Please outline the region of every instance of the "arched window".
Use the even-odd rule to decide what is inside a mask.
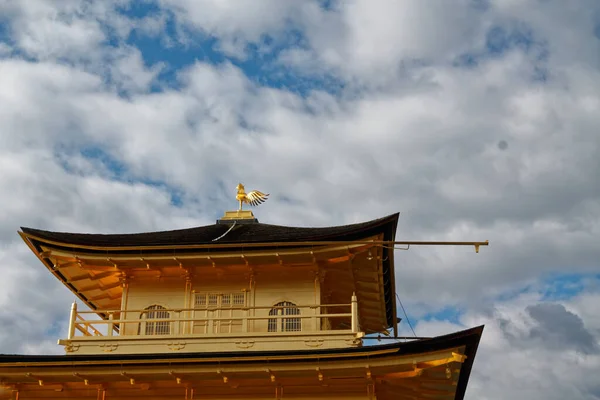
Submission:
[[[143,324],[143,328],[141,329],[145,335],[166,335],[170,334],[170,323],[167,321],[164,322],[160,321],[149,321],[144,323]],[[141,318],[144,319],[170,319],[170,313],[163,307],[159,305],[153,305],[146,308],[144,313],[142,313]]]
[[[301,318],[288,318],[274,319],[268,319],[268,332],[280,332],[301,331]],[[274,305],[274,306],[269,312],[269,316],[300,315],[300,311],[293,302],[281,302]]]

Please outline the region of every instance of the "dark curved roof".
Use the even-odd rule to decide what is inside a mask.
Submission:
[[[364,238],[391,230],[393,234],[385,236],[394,236],[399,214],[397,213],[386,217],[366,222],[348,225],[331,227],[291,227],[258,223],[237,225],[217,242],[213,241],[228,231],[230,225],[218,224],[178,230],[130,234],[90,234],[54,232],[22,227],[23,233],[34,236],[38,239],[79,246],[102,247],[159,246],[172,246],[210,244],[261,243],[282,242],[323,241],[346,241]],[[389,238],[385,240],[394,240]]]
[[[18,355],[0,354],[0,366],[6,364],[13,365],[18,362],[18,368],[34,367],[42,371],[45,363],[49,363],[51,368],[57,369],[62,366],[54,363],[62,363],[69,368],[77,367],[84,368],[93,368],[95,362],[111,362],[116,366],[121,368],[129,363],[133,363],[137,366],[167,364],[176,367],[185,361],[213,363],[219,358],[218,365],[250,363],[260,360],[269,364],[281,364],[290,362],[299,363],[314,363],[325,355],[332,356],[327,361],[348,360],[347,355],[356,355],[351,359],[358,360],[364,360],[425,353],[464,346],[464,353],[467,357],[461,369],[454,399],[460,400],[464,398],[470,375],[484,326],[480,326],[469,329],[428,339],[369,346],[338,349],[285,350],[286,359],[274,359],[270,356],[282,355],[282,351],[186,353],[125,354],[61,355]],[[390,354],[381,354],[380,350],[397,350]],[[246,361],[241,361],[238,357],[246,357]],[[313,357],[307,358],[307,353]],[[305,356],[300,359],[296,356]]]

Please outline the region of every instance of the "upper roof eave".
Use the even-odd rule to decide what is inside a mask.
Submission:
[[[358,240],[379,233],[386,232],[387,240],[393,240],[397,225],[399,212],[385,217],[365,222],[340,226],[311,228],[303,227],[291,227],[258,223],[238,226],[228,232],[229,226],[221,224],[217,224],[177,230],[128,234],[89,234],[57,232],[21,227],[23,235],[34,242],[50,244],[64,248],[76,248],[90,250],[110,250],[119,251],[145,249],[154,249],[191,248],[195,246],[210,247],[217,247],[224,245],[264,244],[268,247],[270,243],[294,243],[326,241],[347,241]]]

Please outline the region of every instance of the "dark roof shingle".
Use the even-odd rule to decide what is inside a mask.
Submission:
[[[23,233],[45,240],[67,244],[82,246],[105,247],[156,246],[167,246],[209,244],[240,243],[300,242],[305,241],[335,241],[354,240],[391,230],[395,232],[399,214],[394,214],[386,217],[366,222],[342,226],[313,228],[305,227],[290,227],[258,223],[237,225],[223,237],[216,242],[212,241],[226,233],[230,226],[219,224],[177,230],[129,234],[90,234],[54,232],[22,227]]]

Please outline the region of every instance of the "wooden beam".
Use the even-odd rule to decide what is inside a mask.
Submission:
[[[121,296],[121,294],[116,295],[112,295],[112,296],[107,293],[103,293],[102,295],[97,296],[88,298],[88,300],[92,301],[96,301],[105,299],[114,300],[119,299]]]
[[[60,263],[57,259],[54,263],[53,261],[54,268],[59,269],[73,267],[80,267],[80,263],[76,262],[66,262]]]
[[[119,271],[123,270],[119,267],[116,268],[111,266],[107,266],[87,265],[82,265],[78,267],[83,270],[98,271],[115,271],[115,270]]]
[[[90,274],[88,273],[89,274],[76,275],[70,278],[68,278],[68,282],[75,282],[88,279],[92,279]]]
[[[101,279],[112,276],[116,274],[120,274],[122,272],[118,271],[106,271],[100,273],[93,276],[88,273],[87,274],[77,275],[72,277],[67,280],[70,282],[74,282],[87,279],[93,281]]]
[[[121,286],[121,283],[118,281],[113,283],[105,285],[98,283],[78,289],[79,292],[83,292],[97,290],[106,290]]]
[[[412,378],[417,377],[422,375],[424,369],[416,368],[411,371],[399,372],[388,373],[382,376],[383,379],[397,379]]]
[[[121,272],[119,271],[107,271],[105,272],[104,272],[97,274],[90,278],[92,280],[97,280],[112,276],[117,274],[121,274]]]
[[[74,377],[82,380],[84,385],[87,386],[90,384],[90,381],[88,377],[87,376],[83,376],[76,372],[73,372],[73,375]]]

